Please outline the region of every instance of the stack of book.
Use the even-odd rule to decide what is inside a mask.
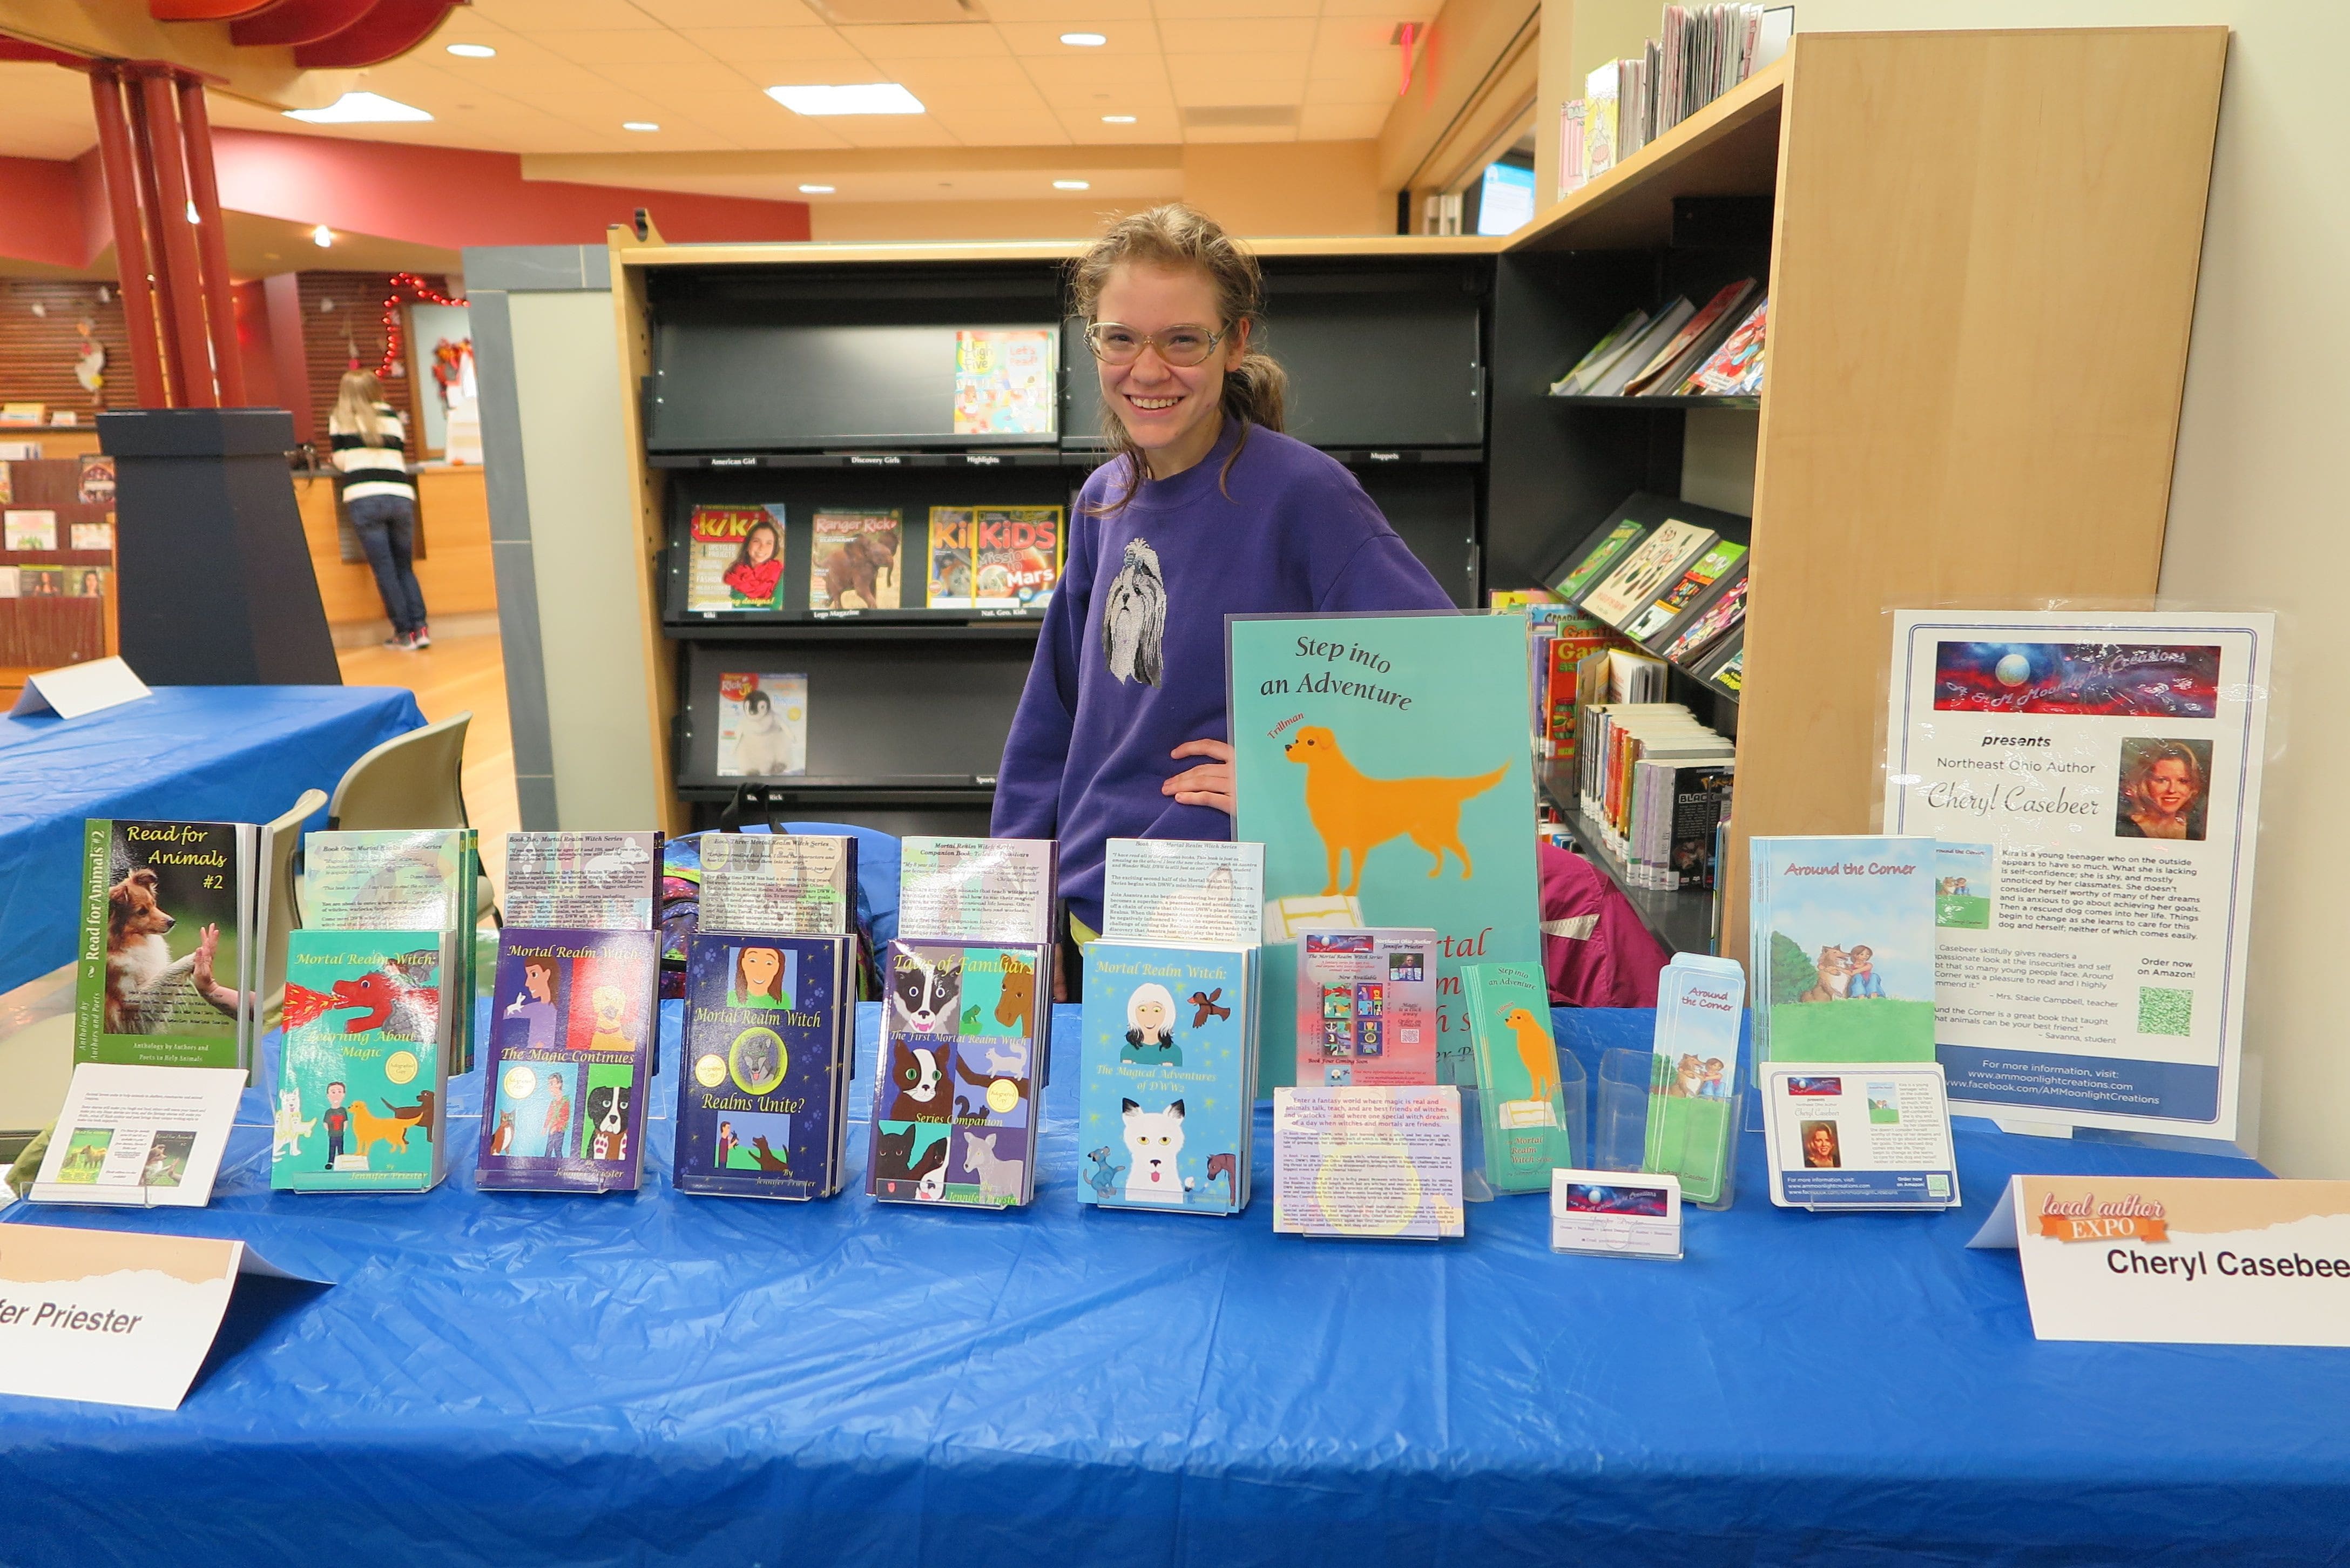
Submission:
[[[1736,747],[1678,702],[1596,702],[1583,713],[1586,743],[1577,773],[1578,805],[1586,819],[1597,827],[1603,847],[1624,865],[1630,886],[1659,890],[1711,888],[1716,881],[1716,824],[1729,810]]]
[[[1670,519],[1654,527],[1628,518],[1617,522],[1562,568],[1553,589],[1563,614],[1574,612],[1700,679],[1711,679],[1735,696],[1737,667],[1725,680],[1717,672],[1739,654],[1747,596],[1749,553],[1746,546],[1701,525]]]
[[[1793,6],[1767,8],[1757,5],[1669,5],[1663,8],[1660,39],[1650,39],[1641,56],[1610,61],[1588,74],[1580,119],[1583,125],[1581,178],[1587,182],[1619,163],[1783,54],[1793,32]]]
[[[1766,310],[1754,278],[1741,278],[1721,287],[1699,308],[1685,296],[1676,296],[1653,315],[1638,309],[1627,314],[1550,389],[1552,396],[1571,397],[1749,395],[1760,392]]]

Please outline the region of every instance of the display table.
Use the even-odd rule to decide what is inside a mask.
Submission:
[[[71,961],[80,918],[83,819],[89,817],[165,817],[265,823],[291,807],[306,787],[331,792],[349,764],[369,749],[425,722],[411,691],[395,687],[157,687],[152,697],[78,718],[0,719],[0,992]]]
[[[651,1123],[646,1189],[605,1199],[479,1194],[470,1181],[479,1123],[452,1119],[451,1181],[423,1197],[270,1196],[265,1127],[240,1128],[211,1211],[7,1210],[7,1220],[244,1237],[278,1263],[332,1273],[333,1289],[244,1282],[212,1363],[175,1415],[0,1397],[0,1562],[304,1563],[362,1554],[411,1562],[939,1565],[1533,1563],[1597,1564],[2065,1561],[2260,1563],[2335,1560],[2350,1533],[2350,1353],[2036,1344],[2014,1254],[1963,1249],[2011,1170],[2258,1175],[2242,1160],[1966,1131],[1957,1140],[1967,1208],[1940,1217],[1814,1217],[1770,1207],[1751,1136],[1733,1211],[1690,1213],[1682,1263],[1555,1256],[1538,1197],[1471,1206],[1466,1241],[1446,1243],[1308,1241],[1271,1233],[1268,1111],[1259,1107],[1257,1196],[1238,1220],[1079,1209],[1072,1011],[1061,1010],[1037,1204],[1003,1216],[875,1205],[861,1195],[862,1127],[851,1131],[852,1190],[812,1206],[684,1197],[667,1187],[668,1121]],[[1592,1068],[1601,1045],[1646,1044],[1647,1012],[1560,1013],[1561,1033]],[[479,1108],[479,1084],[459,1082],[452,1108]]]

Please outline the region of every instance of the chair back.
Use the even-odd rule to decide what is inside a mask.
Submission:
[[[302,826],[329,802],[324,791],[307,788],[286,814],[264,826],[261,837],[262,868],[266,879],[267,915],[262,966],[257,980],[264,1027],[275,1027],[281,1018],[290,932],[298,922],[296,865],[303,836]]]
[[[469,826],[462,791],[463,750],[472,714],[468,711],[411,732],[379,745],[354,761],[338,785],[328,808],[330,827],[350,831],[462,827]]]

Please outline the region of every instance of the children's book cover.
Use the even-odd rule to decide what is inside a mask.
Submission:
[[[283,1037],[276,1103],[271,1186],[288,1190],[426,1190],[443,1174],[447,1066],[447,982],[453,978],[454,949],[464,934],[437,929],[369,931],[307,929],[289,933]]]
[[[1430,929],[1308,930],[1296,943],[1296,1083],[1316,1086],[1428,1085],[1439,1082],[1442,1069],[1438,1052],[1438,934]]]
[[[1752,972],[1763,1003],[1755,1008],[1756,1060],[1812,1062],[1934,1061],[1936,843],[1929,837],[1757,837],[1751,842]]]
[[[672,1180],[678,1190],[698,1194],[800,1199],[831,1196],[841,1184],[832,1144],[837,1098],[847,1091],[843,986],[848,942],[841,938],[771,935],[718,935],[704,932],[691,939]]]
[[[686,609],[691,613],[764,612],[783,610],[785,556],[785,508],[781,505],[755,506],[695,506],[689,518]]]
[[[301,925],[310,929],[342,930],[472,930],[476,905],[476,836],[470,828],[315,832],[305,836],[298,901]],[[454,1075],[471,1070],[473,1051],[471,1005],[476,978],[472,942],[460,943],[448,995],[453,999],[448,1038],[448,1070]]]
[[[1571,603],[1586,589],[1595,585],[1647,532],[1645,525],[1633,520],[1619,521],[1574,564],[1554,587],[1561,598]]]
[[[930,557],[926,605],[932,609],[969,609],[973,607],[973,511],[967,506],[932,506],[929,513],[929,545]]]
[[[1039,610],[1048,606],[1057,580],[1062,558],[1063,510],[1057,506],[981,508],[974,516],[973,599],[977,608]]]
[[[83,912],[76,993],[75,1060],[153,1066],[235,1067],[244,1065],[252,1008],[251,906],[255,828],[244,825],[180,821],[89,819],[85,823]]]
[[[1432,927],[1437,933],[1440,1082],[1471,1082],[1470,1041],[1460,1010],[1459,974],[1462,965],[1490,961],[1540,964],[1534,774],[1526,733],[1529,691],[1526,622],[1513,614],[1417,613],[1228,618],[1231,733],[1235,749],[1238,803],[1233,838],[1263,843],[1268,908],[1297,897],[1353,898],[1366,927]],[[1264,954],[1261,1093],[1291,1077],[1297,1065],[1295,946],[1274,945]]]
[[[1638,640],[1645,640],[1666,632],[1716,582],[1745,558],[1747,547],[1731,540],[1718,540],[1684,572],[1675,585],[1625,628],[1627,634]]]
[[[901,607],[903,523],[897,509],[853,510],[837,508],[816,511],[813,518],[808,608],[816,611],[858,611]]]
[[[1690,561],[1715,540],[1713,530],[1679,520],[1668,520],[1638,545],[1583,601],[1583,608],[1612,626],[1621,627],[1657,594],[1665,589]]]
[[[974,328],[958,330],[956,336],[952,431],[953,434],[1016,434],[1051,436],[1056,433],[1057,331],[1050,328]]]
[[[798,775],[806,772],[807,682],[805,673],[729,672],[719,675],[719,723],[714,768],[721,777],[767,777]]]
[[[1498,1192],[1549,1191],[1553,1168],[1574,1168],[1586,1151],[1572,1149],[1562,1088],[1562,1075],[1542,970],[1517,964],[1472,965],[1462,972],[1463,996],[1473,1044],[1486,1180]]]
[[[476,1181],[479,1187],[531,1190],[633,1190],[639,1184],[657,1006],[658,934],[652,931],[508,928],[500,933],[485,1066],[484,1127]]]
[[[660,835],[652,832],[524,832],[508,835],[507,876],[502,908],[507,925],[540,929],[650,929],[653,922],[654,889],[660,864]]]
[[[1157,946],[1104,940],[1087,945],[1085,962],[1079,1107],[1081,1201],[1100,1205],[1220,1214],[1238,1213],[1246,1197],[1242,1182],[1255,1091],[1244,1056],[1251,965],[1247,950]]]
[[[1025,1204],[1033,1194],[1038,1107],[1048,1014],[1038,986],[1049,948],[901,940],[893,940],[886,953],[884,1013],[876,1069],[866,1191],[878,1199],[999,1209]]]

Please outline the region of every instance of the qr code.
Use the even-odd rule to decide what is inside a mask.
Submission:
[[[2183,989],[2140,987],[2138,992],[2138,1012],[2137,1033],[2148,1035],[2187,1036],[2191,1031],[2192,992]]]

